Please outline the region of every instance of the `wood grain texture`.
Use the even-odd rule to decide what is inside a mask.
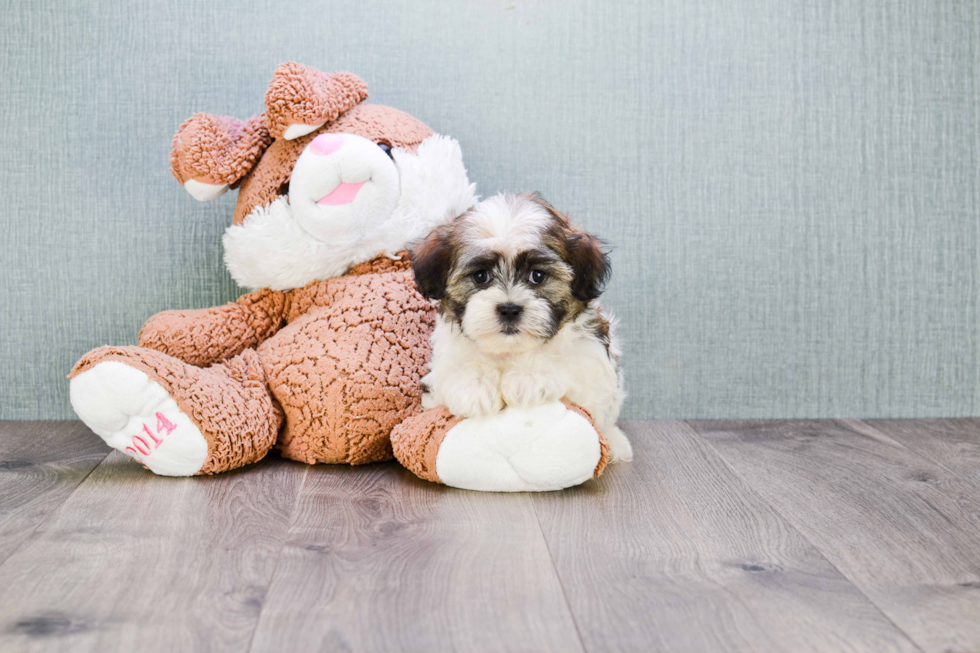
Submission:
[[[110,449],[80,422],[56,422],[0,422],[0,564],[13,553],[52,512],[57,509],[94,468],[108,455]]]
[[[972,418],[955,419],[897,420],[887,420],[845,421],[850,426],[858,430],[865,426],[873,428],[899,442],[907,448],[952,472],[973,485],[980,490],[980,420]],[[975,497],[980,501],[980,491]]]
[[[681,422],[660,423],[626,423],[624,427],[634,445],[634,462],[611,466],[599,480],[559,493],[531,496],[587,651],[912,651],[917,649],[885,616],[790,525],[752,491],[691,428]]]
[[[105,449],[80,423],[0,424],[0,462],[0,486],[0,544],[10,549],[0,564],[0,651],[481,651],[980,651],[980,491],[972,478],[980,423],[972,420],[873,422],[849,421],[626,423],[637,456],[632,463],[611,466],[601,478],[565,492],[541,494],[485,494],[455,490],[420,481],[394,463],[356,468],[300,465],[273,457],[251,467],[213,478],[159,478],[113,452],[85,477]]]
[[[860,431],[847,423],[827,421],[783,422],[692,422],[733,469],[815,545],[849,579],[875,602],[889,618],[927,652],[980,650],[980,512],[975,488],[952,473],[872,428]]]
[[[251,651],[582,651],[579,639],[527,495],[477,493],[451,489],[419,480],[393,463],[356,468],[322,467],[310,469],[254,639]]]
[[[155,476],[114,451],[51,517],[0,568],[0,651],[23,651],[243,651],[248,647],[307,467],[273,458],[258,465],[215,477],[167,478]]]

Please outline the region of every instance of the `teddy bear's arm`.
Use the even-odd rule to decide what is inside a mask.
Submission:
[[[198,367],[205,367],[238,354],[248,348],[256,347],[267,338],[276,333],[283,323],[286,309],[286,297],[284,293],[266,289],[244,295],[236,301],[222,306],[206,309],[161,312],[150,318],[139,332],[139,345],[162,352]]]

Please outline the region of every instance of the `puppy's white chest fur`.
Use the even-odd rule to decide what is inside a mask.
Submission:
[[[600,430],[612,438],[623,397],[621,376],[616,365],[615,343],[604,344],[588,328],[589,321],[595,319],[595,311],[589,310],[561,328],[555,336],[530,351],[504,354],[486,352],[458,326],[439,317],[432,337],[433,351],[429,373],[422,381],[429,390],[423,398],[424,409],[444,404],[452,413],[465,417],[477,417],[500,410],[504,405],[528,407],[566,398],[590,411]]]

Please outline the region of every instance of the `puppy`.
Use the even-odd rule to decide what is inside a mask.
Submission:
[[[566,398],[589,411],[610,444],[612,460],[631,460],[633,451],[626,437],[615,425],[625,395],[613,322],[604,315],[597,301],[611,267],[600,240],[580,229],[535,193],[522,195],[500,195],[484,200],[454,220],[438,227],[412,250],[412,265],[418,290],[438,307],[437,323],[432,336],[432,356],[428,373],[423,379],[423,409],[441,405],[460,417],[479,417],[499,411],[504,405],[527,407]]]

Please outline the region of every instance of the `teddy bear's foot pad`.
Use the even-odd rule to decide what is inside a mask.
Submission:
[[[438,477],[447,485],[465,489],[489,491],[551,491],[578,485],[593,477],[601,455],[599,437],[593,425],[579,413],[568,409],[559,401],[530,408],[515,409],[510,407],[490,416],[462,420],[450,429],[441,444],[436,463]]]
[[[229,184],[215,184],[203,182],[193,179],[189,179],[183,184],[188,193],[197,200],[203,202],[211,201],[223,195],[229,189]]]
[[[146,373],[118,361],[104,361],[75,377],[70,382],[71,403],[82,421],[110,446],[136,459],[156,474],[166,476],[189,476],[198,474],[208,457],[208,444],[201,432],[162,386],[149,378]]]
[[[284,139],[289,140],[293,140],[311,133],[322,127],[324,123],[312,125],[293,123],[287,127],[284,133]]]

